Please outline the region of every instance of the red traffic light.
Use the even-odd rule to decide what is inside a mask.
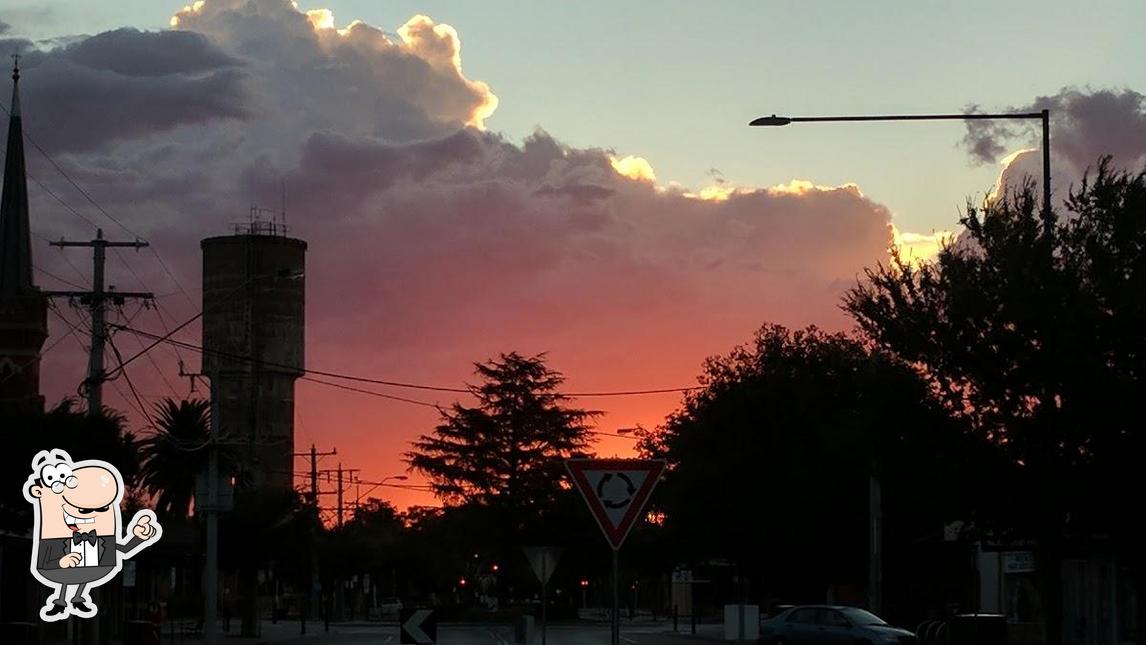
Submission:
[[[589,580],[585,579],[581,579],[583,580],[580,580],[580,585],[583,589],[584,588],[589,586]]]

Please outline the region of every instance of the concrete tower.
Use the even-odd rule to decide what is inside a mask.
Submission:
[[[42,410],[44,402],[39,390],[40,351],[47,336],[47,298],[33,283],[29,214],[22,127],[18,87],[20,75],[18,67],[13,70],[13,87],[0,208],[0,409]]]
[[[305,301],[304,277],[306,242],[286,236],[285,226],[252,220],[233,235],[208,238],[201,242],[203,257],[203,371],[211,380],[211,395],[217,406],[220,433],[227,442],[237,442],[244,470],[254,485],[287,489],[292,488],[294,396],[294,381],[303,374]]]

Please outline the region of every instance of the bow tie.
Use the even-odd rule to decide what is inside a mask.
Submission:
[[[74,532],[72,538],[72,544],[77,545],[85,541],[94,546],[97,542],[97,537],[94,529],[87,532]]]

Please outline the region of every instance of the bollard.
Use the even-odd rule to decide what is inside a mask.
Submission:
[[[673,629],[674,633],[678,631],[678,608],[675,604],[672,611]]]
[[[691,634],[694,635],[696,634],[697,622],[696,610],[694,606],[690,612],[691,626]]]

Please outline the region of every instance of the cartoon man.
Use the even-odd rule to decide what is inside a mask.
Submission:
[[[122,523],[120,505],[124,491],[122,476],[114,466],[101,460],[73,461],[65,451],[55,449],[37,453],[32,462],[32,472],[23,488],[24,497],[34,507],[33,547],[30,571],[44,585],[59,591],[39,612],[44,621],[64,620],[70,613],[86,619],[96,615],[98,609],[86,593],[109,580],[121,570],[123,561],[157,540],[163,533],[152,510],[140,510],[133,519],[129,535],[120,535]],[[68,586],[75,586],[72,595],[66,599]]]

